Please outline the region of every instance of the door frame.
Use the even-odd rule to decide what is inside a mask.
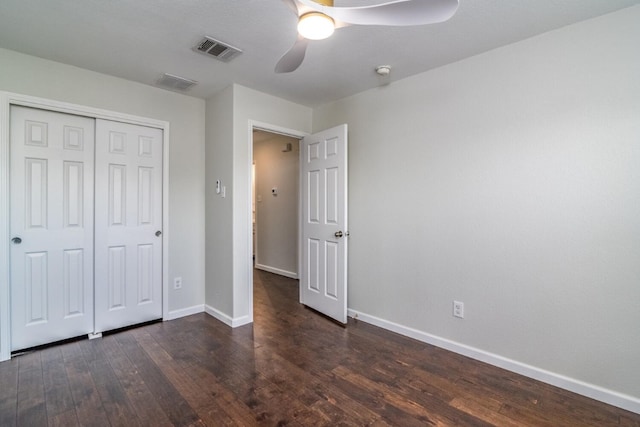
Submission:
[[[168,282],[169,204],[169,135],[170,127],[169,122],[112,111],[42,98],[8,92],[0,91],[0,362],[11,358],[11,332],[10,257],[10,227],[9,217],[10,211],[9,183],[10,147],[10,109],[12,105],[28,107],[88,117],[122,122],[161,129],[163,133],[163,194],[162,213],[163,217],[162,262],[162,315],[164,320],[168,315]]]
[[[290,137],[298,139],[299,143],[304,137],[309,135],[309,133],[283,127],[263,122],[252,120],[248,120],[248,131],[249,135],[248,139],[249,151],[248,161],[249,169],[249,175],[252,175],[252,167],[254,159],[253,146],[253,131],[258,130]],[[249,240],[247,245],[248,249],[247,257],[248,263],[247,267],[248,289],[247,301],[249,309],[249,322],[253,322],[254,305],[253,304],[253,260],[252,256],[253,246],[253,235],[252,231],[253,227],[251,211],[252,207],[253,193],[252,185],[250,176],[248,182],[249,211],[247,227]],[[301,213],[301,199],[300,195],[302,190],[299,185],[298,208],[298,276],[301,263],[301,253],[300,248],[302,216]],[[301,178],[299,173],[298,179]]]

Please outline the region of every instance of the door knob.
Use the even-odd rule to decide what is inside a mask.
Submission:
[[[159,230],[155,232],[155,236],[158,237],[163,233]]]
[[[15,237],[10,240],[15,244],[20,244],[22,241],[23,240],[19,237]]]
[[[344,235],[342,231],[338,231],[334,233],[334,235],[336,238],[340,238]]]

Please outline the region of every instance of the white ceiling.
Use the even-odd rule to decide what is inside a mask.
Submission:
[[[310,43],[305,61],[299,69],[289,74],[276,74],[272,71],[277,61],[292,45],[296,37],[296,17],[282,0],[0,0],[0,47],[151,85],[165,72],[195,80],[200,83],[188,91],[189,95],[206,98],[225,88],[233,82],[308,106],[316,106],[389,82],[374,73],[376,65],[389,64],[393,67],[390,80],[396,80],[580,21],[639,4],[640,0],[461,0],[457,14],[446,23],[414,27],[371,27],[353,26],[340,29],[330,39]],[[244,53],[227,64],[195,52],[191,49],[205,34],[242,49]],[[335,0],[335,6],[357,6],[379,3],[383,0]]]

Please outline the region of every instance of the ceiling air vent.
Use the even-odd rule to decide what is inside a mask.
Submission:
[[[222,61],[227,62],[243,52],[241,50],[213,38],[205,36],[193,49],[198,52],[212,56]]]
[[[197,84],[197,81],[192,80],[170,74],[166,73],[160,77],[156,83],[158,85],[172,90],[176,90],[185,91],[189,89],[193,86]]]

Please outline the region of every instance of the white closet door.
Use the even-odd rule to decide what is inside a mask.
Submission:
[[[96,176],[95,255],[95,333],[157,319],[162,317],[162,145],[163,136],[162,130],[140,126],[102,120],[96,120]]]
[[[17,350],[90,333],[93,328],[93,199],[94,119],[22,107],[13,106],[10,111],[11,123],[10,139],[11,163],[11,276],[11,349]]]

